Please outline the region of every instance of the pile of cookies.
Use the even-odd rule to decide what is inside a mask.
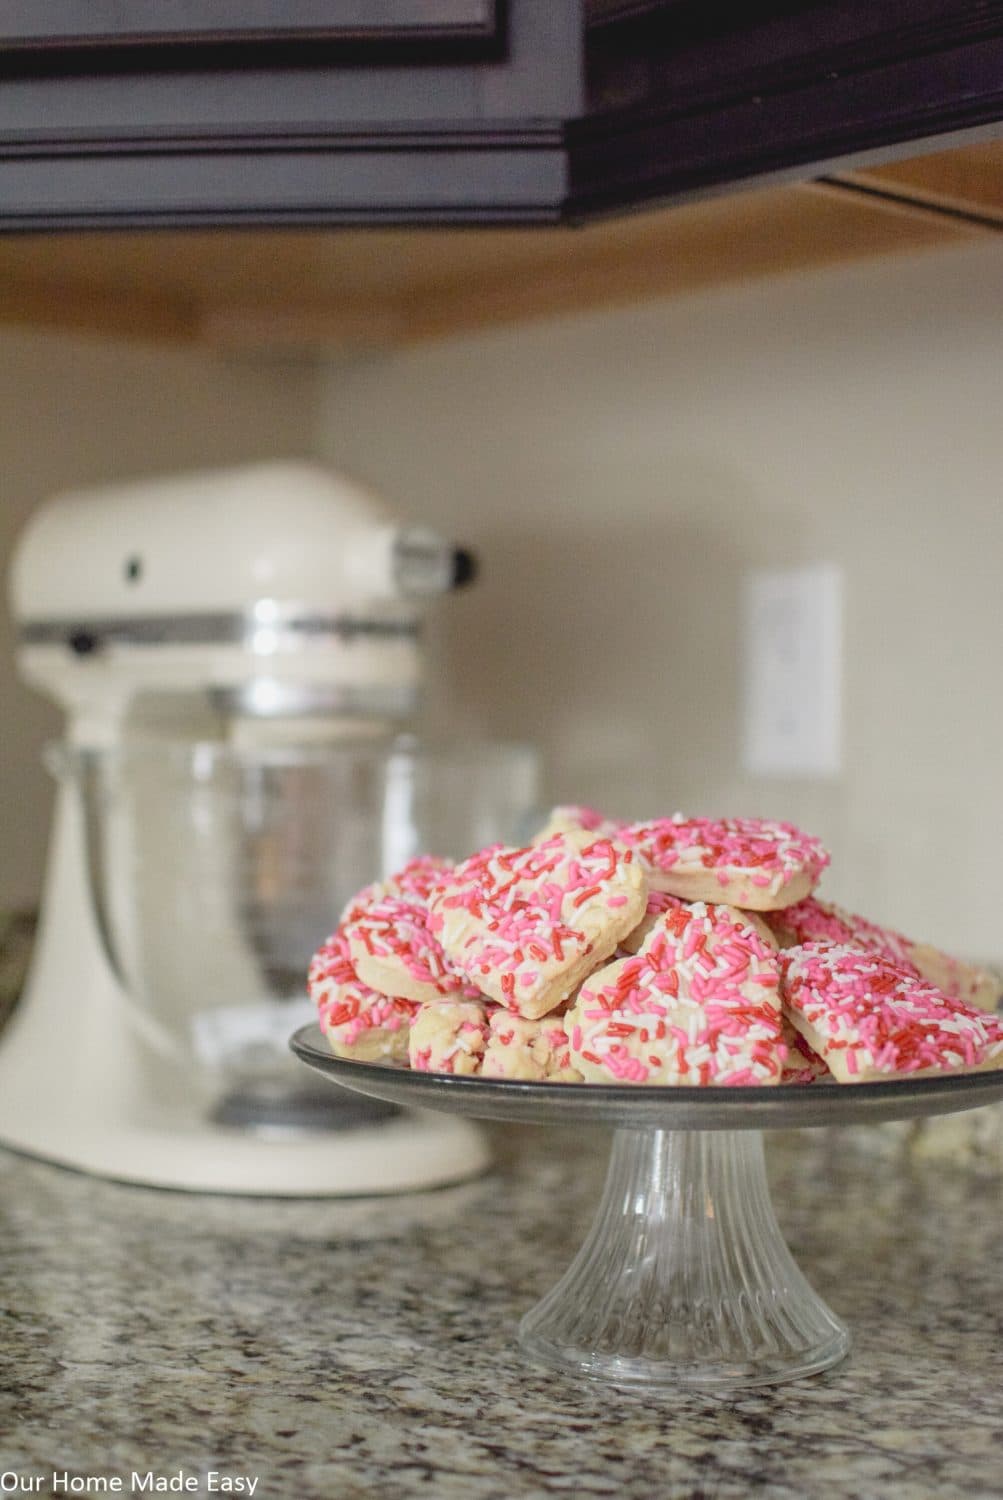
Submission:
[[[355,896],[310,966],[308,987],[331,1047],[341,1057],[443,1073],[552,1082],[722,1086],[863,1082],[909,1075],[1003,1067],[1003,1025],[995,1012],[1003,987],[998,977],[815,898],[812,893],[830,858],[819,842],[788,824],[755,819],[664,818],[640,823],[615,822],[588,808],[561,807],[527,848],[490,846],[457,865],[425,855]]]

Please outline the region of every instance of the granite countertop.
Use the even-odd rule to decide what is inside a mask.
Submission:
[[[995,1169],[905,1156],[895,1145],[875,1152],[862,1130],[778,1136],[769,1146],[775,1203],[788,1240],[811,1282],[852,1327],[856,1344],[847,1364],[796,1384],[729,1395],[629,1393],[553,1375],[524,1363],[513,1341],[518,1317],[556,1279],[580,1242],[602,1183],[607,1139],[602,1133],[497,1129],[498,1165],[488,1176],[456,1188],[381,1200],[295,1202],[198,1197],[108,1184],[0,1152],[0,1467],[7,1492],[51,1494],[52,1474],[85,1480],[121,1478],[123,1493],[137,1493],[131,1477],[192,1480],[187,1493],[245,1493],[296,1500],[428,1496],[436,1500],[502,1500],[539,1495],[651,1497],[853,1497],[1000,1496],[1003,1413],[1003,1274],[1000,1179]]]

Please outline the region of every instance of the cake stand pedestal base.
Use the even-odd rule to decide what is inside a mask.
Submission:
[[[850,1335],[801,1274],[784,1241],[771,1204],[760,1131],[620,1130],[615,1133],[605,1191],[586,1241],[561,1281],[521,1320],[519,1342],[529,1356],[566,1372],[629,1387],[695,1386],[728,1388],[785,1382],[826,1369],[848,1353]]]
[[[867,1124],[952,1113],[1003,1100],[1003,1070],[900,1077],[848,1087],[823,1085],[637,1087],[629,1084],[564,1084],[429,1073],[335,1058],[316,1025],[295,1034],[291,1047],[309,1066],[358,1092],[395,1103],[508,1122],[617,1126],[605,1192],[588,1238],[564,1278],[520,1324],[520,1342],[527,1355],[567,1373],[624,1387],[725,1389],[785,1382],[824,1370],[844,1357],[849,1347],[849,1333],[802,1276],[785,1244],[770,1203],[761,1135],[762,1129]]]

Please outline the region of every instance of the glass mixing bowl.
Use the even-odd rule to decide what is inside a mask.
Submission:
[[[48,761],[59,776],[71,778],[82,798],[89,882],[95,915],[108,958],[145,1035],[160,1051],[201,1074],[217,1118],[231,1124],[288,1123],[304,1102],[303,1073],[287,1050],[288,1034],[311,1015],[304,982],[311,955],[333,929],[350,895],[420,851],[459,858],[491,841],[521,841],[539,818],[537,756],[529,747],[488,743],[433,748],[408,737],[387,741],[244,748],[216,742],[143,742],[106,750],[54,746]]]

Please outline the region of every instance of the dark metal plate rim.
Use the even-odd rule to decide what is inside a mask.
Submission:
[[[290,1040],[290,1048],[304,1063],[341,1084],[378,1098],[487,1118],[555,1123],[588,1120],[632,1128],[721,1129],[793,1128],[875,1122],[959,1111],[1003,1100],[1003,1071],[849,1085],[829,1084],[718,1088],[539,1083],[413,1072],[404,1068],[339,1059],[331,1053],[318,1025],[301,1027]]]

